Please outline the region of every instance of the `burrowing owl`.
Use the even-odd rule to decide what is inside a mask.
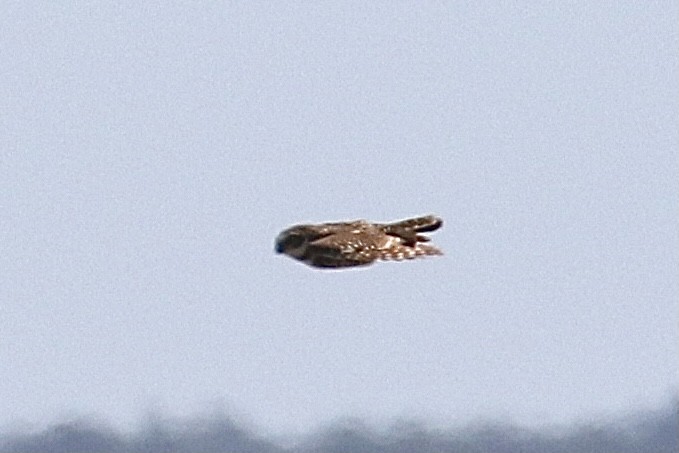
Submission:
[[[442,219],[431,215],[383,224],[371,223],[364,220],[310,225],[295,225],[281,232],[276,239],[276,252],[285,254],[311,266],[323,268],[337,268],[368,265],[377,260],[401,260],[433,255],[443,255],[440,250],[430,245],[424,244],[430,238],[417,233],[436,231],[442,224]]]

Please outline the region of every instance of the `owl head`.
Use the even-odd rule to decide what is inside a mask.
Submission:
[[[286,254],[296,258],[303,256],[309,243],[320,238],[329,235],[323,229],[313,225],[296,225],[281,232],[277,237],[275,243],[275,252]]]

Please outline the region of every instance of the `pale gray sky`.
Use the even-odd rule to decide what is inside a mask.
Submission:
[[[676,2],[522,2],[503,7],[493,2],[333,2],[143,2],[17,2],[4,6],[0,25],[0,427],[20,423],[43,424],[67,414],[97,414],[115,423],[134,423],[148,408],[184,415],[218,402],[273,432],[304,430],[343,416],[385,419],[407,416],[445,424],[496,417],[525,423],[562,422],[657,407],[677,393],[679,232],[678,28]],[[443,258],[340,272],[318,272],[273,253],[275,234],[292,223],[362,218],[383,221],[430,213],[439,214],[447,223],[433,238],[447,253]]]

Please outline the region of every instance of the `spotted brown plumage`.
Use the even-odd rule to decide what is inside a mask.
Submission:
[[[435,231],[442,226],[442,219],[430,215],[385,224],[368,222],[364,220],[317,224],[295,225],[281,232],[276,239],[276,251],[287,255],[313,267],[326,268],[341,268],[367,265],[379,260],[394,260],[398,261],[442,254],[441,250],[427,243],[430,239],[422,233]]]

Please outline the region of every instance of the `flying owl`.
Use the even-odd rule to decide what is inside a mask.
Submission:
[[[431,215],[383,224],[359,220],[346,222],[300,225],[293,226],[281,232],[277,237],[275,247],[277,253],[283,253],[308,265],[320,268],[340,268],[369,265],[378,260],[401,260],[434,255],[443,255],[440,250],[428,244],[429,238],[419,233],[430,232],[438,229],[443,223],[441,218]]]

